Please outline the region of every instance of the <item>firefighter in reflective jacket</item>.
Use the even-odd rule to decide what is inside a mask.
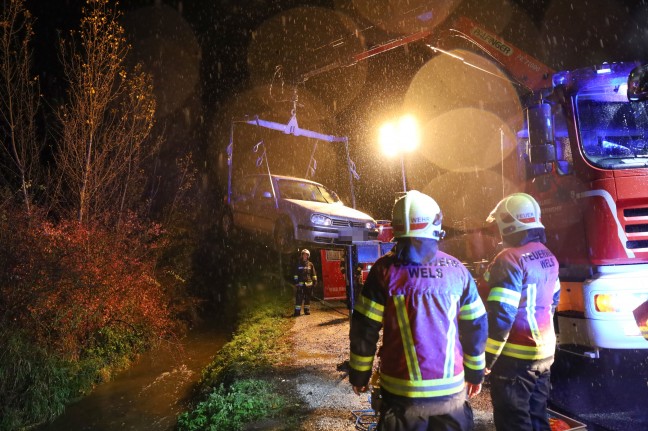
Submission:
[[[356,394],[367,391],[373,365],[379,333],[382,329],[382,346],[379,351],[381,400],[378,430],[468,430],[473,428],[473,413],[465,398],[479,394],[484,376],[485,361],[484,352],[487,334],[487,321],[484,307],[472,276],[458,259],[438,250],[438,241],[443,238],[441,209],[432,198],[417,191],[409,191],[395,202],[392,217],[396,246],[372,266],[352,315],[350,334],[350,367],[349,380]]]
[[[504,247],[490,264],[484,276],[488,287],[488,296],[486,304],[488,316],[488,337],[486,349],[486,369],[490,371],[491,395],[496,429],[522,431],[550,430],[547,413],[547,402],[550,386],[550,367],[553,362],[556,343],[553,321],[553,314],[558,303],[560,286],[557,260],[544,244],[546,240],[544,227],[540,221],[540,207],[533,197],[524,193],[515,193],[501,200],[489,215],[487,222],[496,222]]]
[[[294,283],[296,288],[294,316],[296,317],[300,315],[303,301],[303,305],[304,315],[310,315],[310,301],[313,289],[313,288],[317,283],[317,275],[313,263],[309,261],[310,255],[310,251],[304,248],[301,252],[301,256],[294,275]]]

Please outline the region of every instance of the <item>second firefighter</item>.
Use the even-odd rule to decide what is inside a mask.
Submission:
[[[296,290],[295,297],[295,302],[294,317],[298,317],[301,313],[303,302],[303,310],[305,315],[310,315],[310,301],[313,289],[317,282],[317,276],[315,268],[312,262],[310,262],[310,251],[304,248],[301,252],[299,263],[298,262],[294,276],[294,282]]]

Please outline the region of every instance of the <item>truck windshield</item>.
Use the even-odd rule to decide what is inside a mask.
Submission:
[[[618,96],[610,98],[608,93],[606,98],[604,93],[589,93],[577,97],[577,115],[581,138],[581,144],[585,157],[596,166],[608,169],[622,169],[648,167],[648,112],[645,102],[629,102]]]

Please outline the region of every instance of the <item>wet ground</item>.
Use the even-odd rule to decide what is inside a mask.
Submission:
[[[559,352],[552,368],[552,388],[551,399],[556,407],[569,412],[571,416],[586,424],[588,431],[633,431],[648,430],[648,355],[645,351],[629,350],[615,352],[603,351],[599,359],[592,359]]]

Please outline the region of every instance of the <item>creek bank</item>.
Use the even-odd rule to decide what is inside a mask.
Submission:
[[[159,348],[143,353],[136,363],[107,382],[99,385],[87,396],[67,406],[63,414],[50,423],[40,426],[37,431],[125,430],[148,431],[170,431],[175,428],[177,415],[185,409],[203,369],[227,341],[231,331],[224,330],[218,322],[203,321],[199,326],[189,331],[177,346]]]

